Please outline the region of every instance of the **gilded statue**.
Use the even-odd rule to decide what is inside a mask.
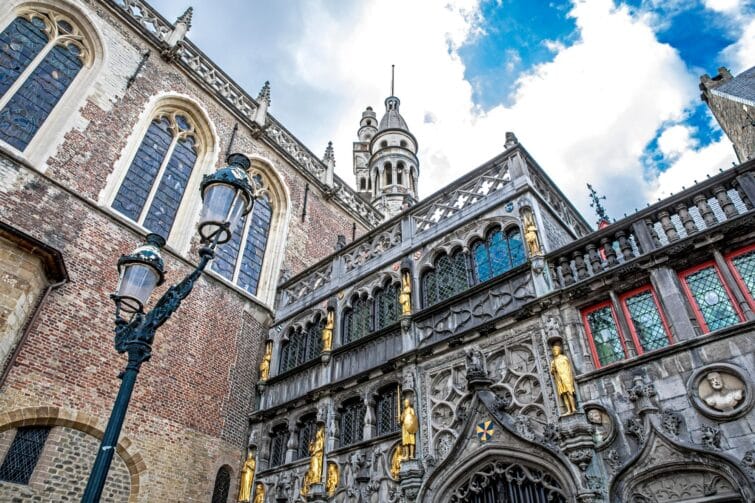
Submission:
[[[261,381],[265,381],[269,378],[271,361],[272,357],[272,341],[267,341],[265,348],[265,352],[262,360],[259,367],[259,373]]]
[[[261,483],[257,483],[255,487],[255,489],[253,503],[264,503],[265,501],[265,488],[263,484]]]
[[[256,467],[255,452],[250,450],[247,458],[244,463],[241,473],[240,486],[237,501],[242,502],[250,502],[251,492]]]
[[[324,434],[324,426],[320,425],[313,440],[309,444],[309,454],[310,456],[309,467],[304,477],[302,485],[301,494],[306,496],[312,484],[322,484],[322,475],[325,439]]]
[[[332,497],[335,493],[339,482],[339,470],[338,465],[334,462],[328,462],[327,467],[326,490],[328,495]]]
[[[401,307],[403,316],[410,315],[411,313],[411,278],[410,273],[407,271],[402,274],[402,286],[401,291],[399,295],[399,303]]]
[[[400,468],[401,464],[405,459],[404,454],[404,450],[402,445],[397,445],[394,449],[393,453],[391,457],[390,472],[391,476],[395,479],[398,480],[400,472]]]
[[[416,434],[418,430],[418,419],[409,399],[404,399],[404,409],[400,413],[399,420],[401,425],[402,433],[403,458],[406,460],[415,458]]]
[[[323,351],[331,351],[332,345],[334,325],[335,325],[334,318],[335,315],[333,310],[328,310],[327,313],[326,322],[322,330],[322,335]]]
[[[573,371],[570,361],[562,352],[562,347],[560,343],[557,343],[552,346],[552,352],[553,358],[550,367],[550,371],[554,378],[556,385],[558,394],[561,398],[566,409],[566,415],[570,415],[576,412],[575,385]]]
[[[539,241],[536,224],[535,224],[533,215],[531,211],[527,211],[524,215],[524,232],[525,242],[530,255],[531,256],[541,255],[542,253],[541,247]]]

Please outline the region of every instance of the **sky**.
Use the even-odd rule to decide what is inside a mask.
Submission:
[[[150,0],[151,4],[172,21],[192,4],[194,12],[189,38],[254,97],[267,79],[273,88],[270,112],[316,154],[322,155],[329,140],[335,145],[336,173],[353,186],[352,149],[362,111],[370,104],[381,117],[390,88],[390,65],[396,64],[395,94],[402,100],[400,110],[419,143],[420,197],[427,196],[503,151],[506,131],[513,131],[523,145],[591,223],[596,220],[587,195],[586,182],[606,197],[605,208],[614,220],[734,164],[734,150],[699,96],[699,77],[706,73],[713,77],[722,65],[736,75],[755,65],[755,0],[283,0]]]

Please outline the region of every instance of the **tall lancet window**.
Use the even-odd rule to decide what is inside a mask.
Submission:
[[[222,276],[238,285],[245,290],[253,294],[257,293],[271,223],[272,213],[271,202],[267,194],[263,193],[255,200],[252,212],[248,216],[241,231],[234,233],[231,241],[219,247],[216,258],[212,264],[212,268]],[[259,187],[263,187],[263,180],[258,174],[254,178]],[[243,248],[240,243],[244,243]]]
[[[25,149],[83,67],[91,62],[91,51],[88,47],[81,32],[72,20],[55,12],[32,9],[15,18],[0,34],[0,139],[21,151]]]
[[[188,115],[176,110],[161,110],[152,121],[135,155],[112,204],[113,209],[142,225],[149,230],[167,238],[171,230],[188,182],[199,155],[201,144],[195,132],[195,124]]]

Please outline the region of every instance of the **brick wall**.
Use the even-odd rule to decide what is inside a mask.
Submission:
[[[10,242],[0,238],[0,369],[4,367],[6,360],[21,336],[23,328],[47,283],[45,278],[40,259],[21,250]]]

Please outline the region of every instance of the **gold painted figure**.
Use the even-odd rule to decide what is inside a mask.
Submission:
[[[313,440],[309,444],[310,461],[308,470],[305,475],[302,485],[301,494],[305,496],[309,493],[310,485],[322,483],[322,474],[324,451],[324,426],[320,426],[317,431]]]
[[[332,345],[333,334],[334,326],[334,310],[328,310],[325,324],[322,330],[322,335],[323,351],[331,351]]]
[[[552,351],[553,359],[549,370],[554,377],[558,393],[564,403],[566,410],[566,415],[570,415],[576,412],[575,385],[573,371],[570,361],[562,352],[562,347],[560,343],[557,343],[552,346]]]
[[[271,361],[272,357],[272,341],[267,341],[265,348],[265,352],[259,368],[260,380],[265,381],[269,378]]]
[[[332,497],[335,493],[339,482],[339,469],[337,463],[333,462],[328,462],[327,469],[326,490],[328,495]]]
[[[257,483],[255,487],[255,489],[253,503],[264,503],[265,501],[265,488],[263,484],[261,483]]]
[[[411,315],[411,277],[408,271],[402,275],[402,286],[401,291],[399,297],[399,301],[402,311],[402,316]]]
[[[256,462],[254,456],[255,452],[251,449],[241,471],[240,487],[237,501],[242,502],[248,502],[250,501],[252,485],[256,467]]]
[[[418,419],[414,410],[411,405],[409,399],[404,399],[404,409],[401,411],[399,419],[401,424],[402,434],[402,445],[404,449],[403,456],[404,460],[415,459],[416,434],[418,430]]]
[[[405,459],[403,455],[403,446],[399,443],[394,449],[391,459],[390,470],[391,475],[394,479],[398,480],[400,472],[400,468],[401,464]]]
[[[534,217],[531,211],[527,211],[524,215],[524,234],[525,240],[530,256],[542,255],[542,253],[537,232],[537,228],[534,221]]]

